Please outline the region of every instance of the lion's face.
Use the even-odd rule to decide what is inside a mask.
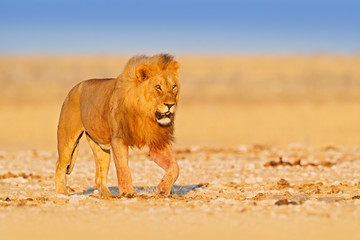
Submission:
[[[174,116],[176,111],[179,88],[178,84],[175,78],[172,78],[168,76],[166,77],[158,77],[153,79],[152,83],[151,83],[156,101],[155,114],[156,120],[158,124],[165,127],[171,125],[174,120]]]
[[[175,66],[170,67],[167,69],[161,71],[157,71],[153,69],[146,67],[142,66],[140,70],[138,68],[137,71],[142,71],[139,75],[143,80],[141,84],[147,96],[147,102],[151,111],[150,118],[154,119],[160,126],[165,127],[171,126],[174,120],[178,100],[179,96],[179,81],[177,77],[178,70],[178,66],[177,62],[174,62]]]

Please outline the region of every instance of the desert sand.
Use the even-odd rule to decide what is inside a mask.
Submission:
[[[54,56],[0,57],[0,239],[97,239],[101,238],[132,239],[298,239],[360,239],[360,98],[360,56],[313,55],[309,56],[176,56],[181,65],[181,97],[176,122],[176,141],[173,145],[175,156],[180,166],[180,176],[169,198],[156,195],[156,187],[164,173],[148,158],[146,149],[130,151],[130,164],[133,182],[139,196],[131,198],[100,199],[94,184],[94,160],[85,140],[81,142],[79,155],[73,173],[67,178],[71,197],[57,196],[54,191],[54,174],[57,157],[56,146],[56,128],[62,102],[73,85],[88,78],[115,77],[120,73],[128,56]],[[112,162],[108,179],[111,192],[117,193],[115,169]]]

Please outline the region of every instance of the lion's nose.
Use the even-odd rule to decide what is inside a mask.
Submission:
[[[169,109],[176,104],[170,104],[164,103],[164,106],[165,104],[168,108]]]

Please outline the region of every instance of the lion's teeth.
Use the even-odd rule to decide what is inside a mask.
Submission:
[[[161,125],[165,126],[170,124],[171,122],[172,121],[168,118],[161,118],[163,119],[159,119],[157,122]]]

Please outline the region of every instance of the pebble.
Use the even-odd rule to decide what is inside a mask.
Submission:
[[[352,199],[352,196],[350,194],[344,193],[339,197],[341,197],[346,200]]]
[[[288,188],[287,190],[290,194],[294,194],[295,192],[293,188]]]

